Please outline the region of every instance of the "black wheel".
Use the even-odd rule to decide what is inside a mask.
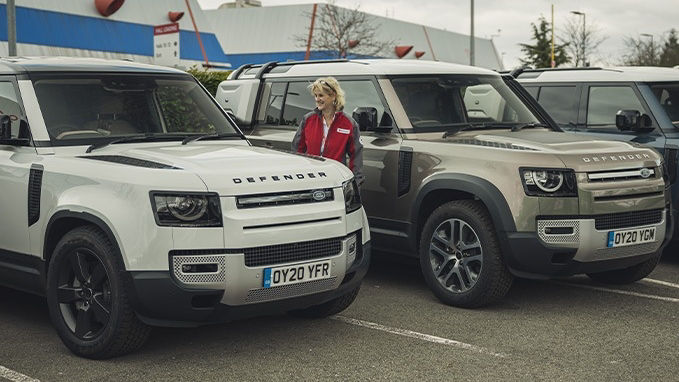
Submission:
[[[641,263],[627,268],[597,273],[588,273],[587,275],[594,280],[604,283],[613,284],[627,284],[635,282],[644,278],[650,274],[656,267],[660,259],[660,253],[652,258]]]
[[[463,200],[449,202],[437,208],[428,218],[423,229],[420,242],[420,264],[425,280],[432,291],[442,302],[454,306],[469,308],[478,307],[492,303],[504,297],[512,285],[513,278],[503,262],[499,244],[491,218],[483,205],[477,201]]]
[[[47,301],[52,322],[65,345],[74,353],[83,357],[95,359],[103,359],[118,356],[136,350],[147,340],[150,328],[138,320],[129,303],[126,291],[125,271],[116,254],[116,250],[104,235],[94,227],[84,226],[70,231],[60,240],[55,249],[49,265],[47,284]]]
[[[337,314],[343,311],[351,305],[357,296],[360,288],[360,286],[341,296],[322,304],[309,307],[304,309],[291,311],[290,314],[297,317],[312,318],[322,318]]]

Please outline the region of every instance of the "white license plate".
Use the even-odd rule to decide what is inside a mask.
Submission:
[[[263,274],[263,287],[266,288],[292,284],[329,278],[331,277],[331,260],[326,260],[315,262],[291,265],[287,266],[269,268],[265,268]]]
[[[652,242],[656,241],[656,227],[648,227],[644,228],[640,228],[617,231],[608,231],[607,247],[616,247],[640,244]]]

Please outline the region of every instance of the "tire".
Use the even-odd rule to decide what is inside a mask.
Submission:
[[[496,302],[506,295],[512,284],[513,278],[503,261],[499,244],[492,221],[485,207],[479,202],[467,200],[449,202],[438,207],[429,217],[424,225],[420,241],[420,265],[426,282],[437,298],[446,304],[464,308],[476,308]]]
[[[56,246],[48,268],[47,287],[47,301],[52,322],[63,343],[75,354],[82,357],[94,359],[104,359],[122,355],[134,351],[143,345],[150,333],[150,328],[138,320],[129,302],[125,269],[115,248],[101,231],[91,226],[83,226],[74,229],[66,234]]]
[[[650,259],[636,265],[627,268],[603,272],[593,273],[586,274],[592,279],[599,282],[610,284],[615,284],[619,285],[632,283],[647,277],[655,268],[659,262],[661,256],[658,254]]]
[[[359,286],[345,294],[327,302],[322,304],[312,306],[304,309],[296,310],[289,312],[292,316],[307,318],[324,318],[342,312],[351,305],[357,296],[360,289],[360,286]]]

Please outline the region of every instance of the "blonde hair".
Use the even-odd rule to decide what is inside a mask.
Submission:
[[[327,94],[335,95],[335,106],[337,111],[343,110],[345,103],[345,94],[340,86],[338,81],[333,77],[323,77],[325,78],[320,78],[315,81],[308,87],[313,96],[313,91],[319,91],[323,92]]]

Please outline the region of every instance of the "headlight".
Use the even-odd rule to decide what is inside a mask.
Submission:
[[[151,192],[151,199],[157,225],[162,226],[189,227],[221,227],[222,223],[220,203],[218,195],[209,193],[177,193]]]
[[[350,180],[344,182],[342,186],[343,190],[345,205],[346,213],[353,212],[361,208],[361,202],[359,190],[358,186],[354,178]]]
[[[574,171],[570,169],[523,168],[522,168],[520,170],[521,178],[526,195],[533,196],[575,197],[577,197],[577,185]]]

